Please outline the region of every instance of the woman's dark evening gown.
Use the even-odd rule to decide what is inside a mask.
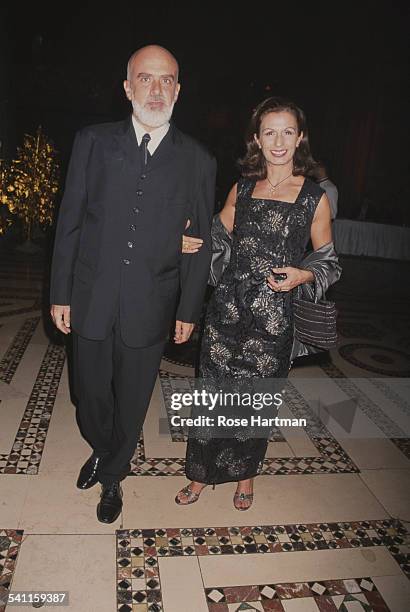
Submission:
[[[255,181],[241,178],[238,184],[231,257],[228,265],[208,304],[204,333],[201,346],[199,372],[201,379],[218,381],[231,379],[233,383],[251,378],[286,378],[290,368],[290,359],[293,342],[292,292],[273,292],[265,282],[274,267],[299,266],[310,237],[310,228],[317,205],[324,192],[318,185],[309,179],[305,179],[295,203],[252,197]],[[188,479],[204,483],[218,483],[248,479],[260,473],[267,448],[267,438],[256,438],[248,435],[243,427],[230,438],[219,438],[201,434],[189,435],[186,456],[186,475]]]

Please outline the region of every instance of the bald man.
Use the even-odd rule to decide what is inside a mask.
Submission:
[[[96,515],[101,522],[110,523],[118,519],[122,506],[122,491],[120,482],[128,473],[149,403],[170,325],[176,318],[175,343],[187,342],[200,314],[209,271],[211,252],[210,228],[214,205],[215,161],[199,143],[179,131],[170,120],[180,90],[177,62],[171,53],[162,47],[152,45],[138,50],[130,58],[124,83],[125,94],[132,105],[132,114],[124,121],[91,126],[78,131],[75,139],[57,226],[52,268],[50,301],[52,319],[60,332],[73,335],[74,388],[78,401],[78,413],[81,432],[94,451],[81,470],[76,484],[81,490],[101,482],[102,488]],[[181,239],[189,219],[191,232],[203,239],[204,245],[195,258],[181,252]]]

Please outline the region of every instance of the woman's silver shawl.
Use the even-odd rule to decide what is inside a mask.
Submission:
[[[208,284],[215,287],[218,283],[223,273],[229,262],[231,254],[231,249],[232,237],[230,233],[223,224],[218,213],[213,218],[211,229],[212,247],[212,255],[210,271],[208,280]]]

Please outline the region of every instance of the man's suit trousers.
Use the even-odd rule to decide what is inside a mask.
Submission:
[[[118,318],[109,336],[103,340],[93,340],[84,338],[73,332],[73,358],[74,390],[78,403],[78,415],[82,434],[92,447],[95,453],[103,457],[98,473],[99,481],[105,485],[126,477],[130,469],[130,461],[135,451],[149,404],[159,367],[164,347],[164,341],[149,347],[133,348],[126,345],[121,338],[119,320]]]

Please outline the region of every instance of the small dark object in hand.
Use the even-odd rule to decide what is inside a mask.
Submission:
[[[287,279],[287,274],[285,273],[277,273],[273,272],[273,274],[275,281],[283,281]]]

